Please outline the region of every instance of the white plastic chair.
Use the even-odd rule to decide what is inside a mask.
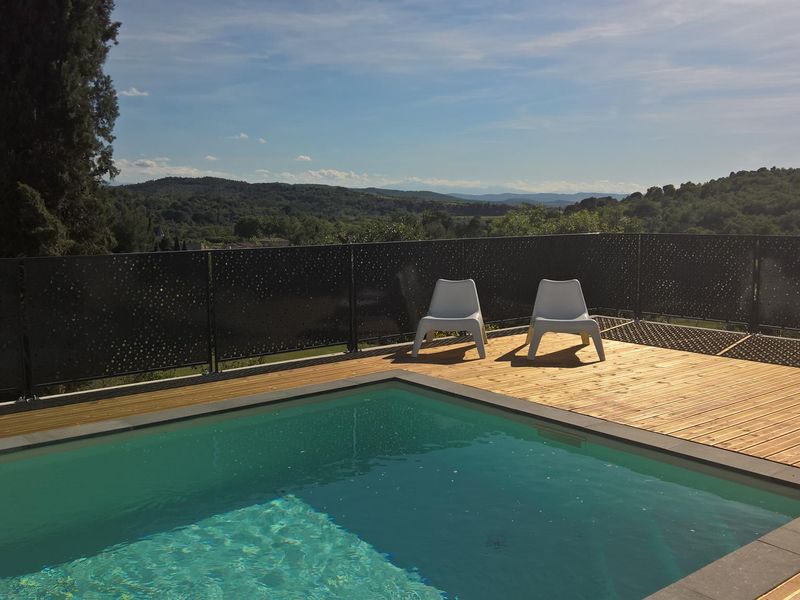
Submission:
[[[412,350],[412,356],[416,358],[423,340],[426,336],[429,342],[433,340],[436,331],[467,331],[471,333],[475,341],[480,358],[485,358],[485,349],[484,344],[488,342],[474,279],[454,280],[437,279],[433,294],[427,315],[420,320]]]
[[[542,336],[547,332],[555,332],[580,334],[584,344],[588,344],[591,336],[601,362],[606,360],[598,323],[589,317],[580,283],[577,279],[562,281],[542,279],[539,285],[526,341],[530,346],[527,356],[529,360],[534,360]]]

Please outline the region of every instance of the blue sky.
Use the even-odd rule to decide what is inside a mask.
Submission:
[[[307,1],[118,0],[114,17],[122,22],[118,45],[112,51],[106,68],[118,89],[121,114],[116,126],[115,156],[121,171],[118,182],[141,181],[169,175],[213,175],[257,182],[276,181],[470,192],[629,192],[655,185],[704,180],[762,166],[800,167],[800,3],[796,0],[591,0],[539,1],[409,0],[392,2],[343,0]]]

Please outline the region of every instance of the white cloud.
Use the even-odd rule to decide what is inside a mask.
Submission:
[[[644,190],[645,186],[635,182],[602,180],[582,181],[551,180],[537,181],[519,179],[502,182],[501,187],[516,192],[539,193],[578,193],[582,192],[601,193],[630,193]]]
[[[417,104],[421,106],[431,106],[452,105],[462,103],[468,103],[495,100],[502,96],[502,92],[496,89],[486,88],[472,89],[463,90],[453,93],[435,95],[418,101]]]
[[[296,161],[303,162],[309,162],[313,160],[310,156],[301,154],[297,156],[294,160]]]
[[[218,158],[214,156],[209,154],[204,157],[206,161],[217,161],[218,159]]]
[[[619,114],[615,108],[604,112],[567,113],[561,114],[529,114],[524,110],[517,116],[505,120],[487,124],[486,129],[500,129],[530,131],[537,130],[556,130],[560,132],[582,132],[589,128],[606,124],[618,118]]]
[[[144,91],[140,90],[135,87],[131,87],[126,90],[121,91],[120,94],[127,97],[141,97],[150,95],[150,91]]]
[[[534,3],[510,0],[499,6],[490,2],[471,3],[468,11],[457,1],[376,3],[345,0],[334,3],[259,3],[199,11],[184,18],[151,24],[146,30],[122,33],[127,47],[141,49],[142,59],[169,54],[181,57],[182,67],[189,63],[207,71],[209,64],[250,64],[258,66],[278,57],[293,65],[323,65],[398,72],[462,69],[527,69],[544,66],[539,59],[554,61],[556,76],[565,69],[596,77],[613,70],[617,59],[634,56],[686,56],[689,50],[691,65],[704,62],[703,49],[708,49],[704,60],[713,64],[713,57],[730,56],[739,61],[757,61],[762,57],[785,56],[778,64],[763,62],[762,67],[778,72],[798,57],[797,29],[800,6],[795,0],[613,0],[602,2]],[[232,33],[241,32],[243,41],[259,34],[265,43],[256,50],[244,42],[232,41]],[[606,68],[596,69],[591,58],[596,57]]]
[[[206,176],[228,178],[233,178],[231,174],[219,171],[200,169],[190,166],[170,164],[170,159],[166,157],[159,157],[155,158],[141,158],[133,160],[125,159],[119,159],[114,162],[120,170],[120,174],[116,179],[121,182],[138,182],[170,176],[185,177],[201,177]]]
[[[419,190],[421,186],[433,187],[439,189],[478,189],[486,187],[486,183],[480,180],[439,178],[433,177],[424,177],[411,176],[403,178],[396,183],[407,187],[409,186]]]
[[[263,137],[259,137],[258,139],[258,143],[261,144],[266,144],[267,142],[267,140]]]
[[[375,184],[376,181],[382,180],[366,173],[358,173],[354,171],[345,171],[328,168],[326,169],[312,170],[308,170],[300,172],[291,172],[267,173],[278,180],[290,183],[306,183],[330,185],[349,187],[367,187]]]
[[[770,139],[778,140],[786,136],[794,140],[800,132],[800,93],[783,95],[764,95],[696,100],[687,100],[675,106],[653,110],[644,110],[634,115],[636,119],[647,123],[667,126],[673,131],[680,127],[688,128],[697,131],[705,128],[721,127],[728,133],[755,135],[758,140]]]
[[[249,135],[247,133],[241,132],[237,134],[229,137],[228,139],[241,140],[247,140],[249,139]]]

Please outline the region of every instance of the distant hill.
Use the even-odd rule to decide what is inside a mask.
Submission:
[[[209,177],[196,178],[168,177],[142,183],[113,186],[109,189],[118,197],[125,196],[144,205],[148,210],[157,212],[167,221],[208,223],[229,224],[244,216],[265,216],[271,214],[310,214],[320,218],[357,219],[368,217],[385,217],[397,213],[421,213],[434,210],[442,210],[456,216],[488,216],[504,214],[509,209],[486,202],[468,201],[432,192],[406,192],[373,188],[365,190],[314,184],[252,183]]]
[[[636,192],[618,201],[613,198],[589,198],[564,208],[564,216],[587,211],[603,214],[621,210],[624,215],[639,220],[642,231],[663,233],[772,234],[785,234],[800,235],[800,168],[764,168],[753,171],[732,172],[727,176],[699,184],[687,182],[677,187],[670,185],[650,187],[644,194]]]
[[[482,235],[484,228],[480,217],[499,217],[511,211],[513,206],[496,203],[468,201],[430,192],[403,192],[374,189],[368,191],[323,185],[272,183],[250,183],[210,177],[196,178],[169,177],[136,184],[109,186],[116,214],[113,229],[117,242],[116,251],[134,251],[177,248],[183,242],[209,244],[215,247],[228,247],[245,239],[257,245],[287,240],[293,244],[338,243],[342,241],[375,241]]]
[[[612,197],[618,199],[624,198],[625,194],[612,194],[600,193],[582,192],[580,193],[511,193],[489,194],[476,195],[472,194],[458,194],[454,193],[449,195],[465,200],[487,202],[493,202],[509,204],[540,204],[552,207],[561,207],[573,204],[589,197]]]
[[[360,191],[380,196],[397,197],[408,197],[449,202],[463,202],[465,199],[453,194],[446,194],[429,191],[409,191],[370,187],[368,188],[350,188],[356,191]],[[472,200],[476,202],[481,200]]]

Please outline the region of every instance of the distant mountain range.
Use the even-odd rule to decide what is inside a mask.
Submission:
[[[552,207],[561,207],[577,203],[586,198],[593,197],[611,197],[618,200],[625,198],[626,194],[595,192],[563,193],[510,193],[488,194],[472,194],[452,193],[446,194],[428,191],[409,191],[379,188],[358,188],[354,190],[385,197],[411,197],[452,202],[456,201],[485,202],[509,204],[540,204]]]
[[[413,198],[438,201],[451,202],[458,202],[473,199],[463,198],[454,194],[447,194],[428,191],[410,191],[369,187],[367,188],[349,188],[356,192],[361,192],[383,197]]]
[[[354,218],[373,215],[384,215],[395,210],[418,212],[426,210],[442,209],[456,215],[502,215],[514,205],[525,204],[541,204],[551,207],[562,207],[574,204],[588,197],[603,197],[624,198],[621,194],[587,193],[562,194],[554,193],[511,193],[476,195],[468,194],[447,194],[424,190],[412,191],[378,188],[349,188],[316,184],[252,183],[209,177],[195,178],[167,177],[140,183],[111,186],[118,192],[129,192],[148,200],[149,208],[178,202],[184,205],[182,209],[190,212],[187,202],[198,204],[210,202],[226,204],[235,209],[249,203],[261,209],[290,207],[294,210],[328,218],[347,216]]]
[[[141,183],[110,186],[114,196],[130,205],[141,205],[151,212],[159,214],[165,222],[231,225],[244,216],[262,217],[271,214],[305,214],[327,219],[355,220],[367,217],[385,217],[407,213],[421,214],[426,211],[443,211],[455,216],[498,216],[506,213],[512,207],[499,203],[472,201],[433,192],[410,192],[372,188],[360,189],[314,184],[252,183],[209,177],[195,178],[168,177]]]
[[[619,200],[627,196],[624,194],[597,192],[580,192],[578,193],[507,193],[474,195],[476,194],[459,194],[455,193],[450,195],[457,198],[465,200],[484,202],[496,202],[508,204],[542,204],[547,206],[560,207],[573,204],[590,197],[611,197]]]

